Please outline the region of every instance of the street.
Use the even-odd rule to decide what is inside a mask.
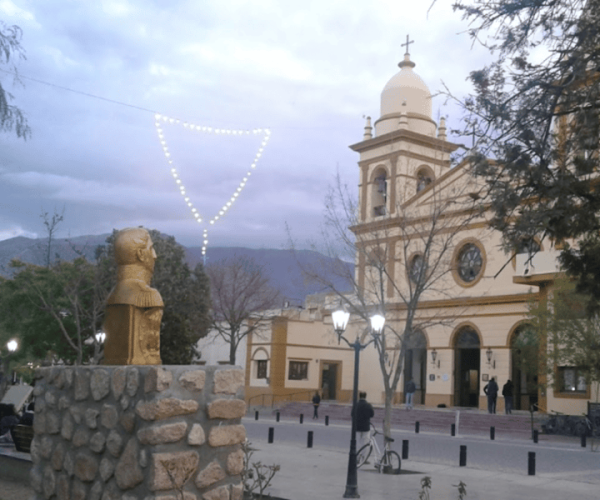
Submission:
[[[395,440],[391,447],[401,455],[403,440],[409,440],[409,459],[402,462],[402,470],[411,471],[411,460],[429,463],[458,466],[460,445],[467,445],[467,468],[527,475],[528,452],[536,452],[536,474],[546,474],[584,481],[587,475],[598,476],[600,469],[600,451],[594,453],[590,451],[591,443],[588,439],[587,448],[582,448],[578,439],[534,443],[529,441],[503,437],[497,434],[495,440],[491,441],[489,437],[461,435],[453,437],[436,433],[422,432],[418,434],[404,430],[392,430],[392,436]],[[325,426],[322,420],[317,423],[310,420],[301,425],[296,421],[255,420],[247,417],[243,420],[249,440],[264,447],[268,438],[268,427],[274,427],[274,443],[299,444],[306,446],[308,431],[313,431],[313,448],[320,449],[349,450],[350,436],[350,424],[341,423]],[[378,443],[382,449],[383,438],[378,434]]]

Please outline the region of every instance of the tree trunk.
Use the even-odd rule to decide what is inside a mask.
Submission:
[[[393,401],[394,391],[390,388],[386,388],[385,395],[384,419],[383,426],[383,430],[385,437],[391,438],[391,419],[392,415]]]
[[[231,365],[235,365],[236,363],[236,352],[237,346],[233,340],[234,339],[231,339],[230,346],[229,361]]]

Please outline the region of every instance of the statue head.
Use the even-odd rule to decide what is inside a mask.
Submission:
[[[153,243],[147,230],[143,228],[127,228],[120,231],[115,240],[115,255],[116,261],[119,266],[130,265],[139,265],[152,274],[156,258],[157,257],[153,247]]]

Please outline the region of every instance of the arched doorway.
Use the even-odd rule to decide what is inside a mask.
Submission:
[[[426,384],[426,367],[427,345],[426,339],[424,335],[419,329],[409,334],[406,343],[404,365],[404,383],[406,384],[409,380],[413,379],[416,386],[416,390],[413,401],[416,404],[425,404]]]
[[[538,378],[539,356],[539,348],[538,339],[536,333],[529,324],[525,323],[518,326],[513,333],[510,340],[511,354],[511,379],[514,385],[514,408],[518,410],[529,410],[532,404],[537,404],[538,400]]]
[[[455,365],[454,392],[454,402],[455,406],[469,407],[479,407],[480,351],[480,341],[477,333],[472,326],[464,326],[458,332],[455,337],[454,348]]]

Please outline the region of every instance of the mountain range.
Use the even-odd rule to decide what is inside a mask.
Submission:
[[[341,263],[314,251],[304,250],[297,251],[272,249],[254,249],[239,247],[209,247],[207,265],[237,256],[251,258],[265,269],[272,285],[280,290],[285,301],[293,305],[302,306],[307,295],[325,291],[314,283],[306,282],[301,271],[301,267],[319,266],[323,273],[333,282],[338,290],[351,290],[351,283],[334,275],[330,270]],[[43,266],[47,258],[47,239],[33,239],[20,236],[0,241],[0,275],[10,277],[13,272],[9,265],[12,259]],[[80,236],[72,238],[52,240],[51,259],[72,260],[82,255],[89,260],[94,260],[97,247],[105,244],[109,234]],[[201,247],[186,247],[182,245],[185,251],[187,261],[191,268],[203,260]],[[351,273],[354,264],[343,262],[342,266],[346,266]]]

